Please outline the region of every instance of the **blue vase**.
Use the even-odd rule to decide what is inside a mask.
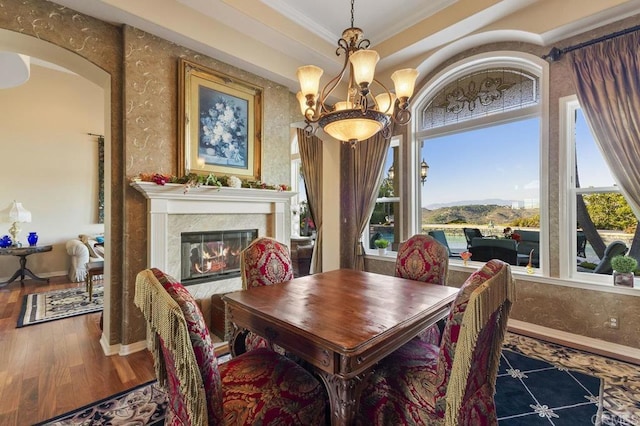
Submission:
[[[27,238],[27,240],[30,246],[36,246],[38,240],[38,236],[36,232],[30,232]]]
[[[0,237],[0,248],[7,248],[11,246],[12,245],[12,241],[10,237],[8,235],[4,235],[1,239]]]

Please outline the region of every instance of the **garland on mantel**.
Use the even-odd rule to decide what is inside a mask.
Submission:
[[[275,185],[269,184],[259,181],[245,179],[241,179],[235,176],[215,176],[214,174],[200,175],[193,173],[180,177],[157,173],[141,173],[131,179],[132,181],[153,182],[159,185],[164,185],[168,183],[179,184],[185,185],[185,194],[190,188],[203,186],[241,188],[265,189],[281,191],[290,191],[291,187],[285,184]]]

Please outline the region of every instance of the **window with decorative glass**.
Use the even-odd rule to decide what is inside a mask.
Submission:
[[[485,261],[496,257],[539,274],[542,262],[541,247],[546,241],[541,232],[548,225],[541,221],[541,135],[540,69],[532,64],[527,65],[515,58],[512,65],[502,57],[500,61],[488,58],[484,62],[460,66],[445,78],[425,88],[424,101],[419,106],[420,120],[416,134],[416,157],[429,164],[428,177],[417,187],[417,220],[416,231],[423,233],[433,232],[439,234],[449,247],[453,263],[457,262],[463,252],[471,252],[471,261]],[[420,168],[416,167],[415,181],[420,182]]]

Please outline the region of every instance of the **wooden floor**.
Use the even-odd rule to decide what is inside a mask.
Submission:
[[[31,425],[88,404],[155,378],[152,358],[147,350],[126,356],[105,356],[99,343],[101,332],[99,325],[100,313],[83,315],[20,328],[15,328],[24,294],[28,294],[78,286],[84,283],[69,283],[68,277],[53,277],[50,283],[26,280],[22,286],[18,280],[0,289],[0,426]]]

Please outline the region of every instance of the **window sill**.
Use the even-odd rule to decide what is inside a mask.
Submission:
[[[525,267],[512,267],[512,273],[515,279],[519,282],[531,282],[569,287],[610,293],[623,295],[640,296],[640,281],[637,277],[634,288],[614,286],[612,282],[605,282],[605,280],[589,281],[586,276],[584,279],[581,277],[563,278],[543,276],[539,271],[532,274],[527,273]],[[478,269],[483,263],[470,261],[466,267],[460,262],[449,263],[449,270],[472,273]]]
[[[525,267],[512,267],[512,273],[515,279],[519,282],[532,282],[553,285],[557,285],[574,288],[624,295],[636,296],[640,297],[640,279],[636,278],[635,288],[614,286],[611,282],[605,282],[601,280],[597,282],[593,281],[591,282],[584,278],[579,277],[569,278],[560,278],[543,276],[538,270],[533,274],[527,274]],[[484,264],[483,263],[469,261],[467,266],[464,266],[461,261],[454,261],[449,263],[449,270],[470,273],[475,271]],[[391,262],[395,263],[397,252],[389,252],[387,255],[381,256],[375,252],[364,253],[367,258],[378,261]]]

